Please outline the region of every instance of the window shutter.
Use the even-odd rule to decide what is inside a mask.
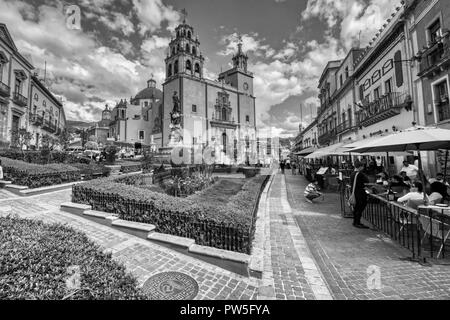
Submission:
[[[404,83],[403,71],[402,64],[401,59],[402,61],[402,56],[401,51],[397,51],[395,54],[394,58],[395,62],[395,70],[397,87],[401,87]]]

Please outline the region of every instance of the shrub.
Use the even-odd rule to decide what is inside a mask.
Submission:
[[[1,158],[5,177],[5,179],[10,180],[15,184],[29,187],[30,188],[36,188],[77,181],[81,179],[80,170],[71,166],[63,164],[55,164],[41,165],[28,163],[17,160],[12,160],[8,158]]]
[[[104,166],[104,165],[93,163],[88,164],[82,163],[74,163],[70,165],[80,170],[80,174],[83,175],[85,180],[90,180],[95,178],[99,176],[105,177],[109,176],[111,169]]]
[[[99,246],[87,238],[87,236],[70,228],[57,224],[48,225],[43,222],[8,217],[0,219],[0,257],[2,273],[0,271],[0,299],[58,300],[66,298],[72,300],[89,300],[146,299],[145,295],[137,288],[137,280],[130,275],[126,273],[125,267],[113,261],[110,254],[104,254]],[[65,281],[70,277],[69,270],[73,266],[80,266],[80,288],[69,290]]]
[[[114,164],[116,160],[116,155],[119,150],[119,148],[113,145],[107,145],[109,146],[105,147],[104,151],[107,163],[110,164]]]
[[[135,163],[125,163],[121,165],[121,172],[124,173],[129,173],[138,172],[142,170],[142,166],[139,162],[139,164]]]
[[[96,210],[118,214],[121,219],[153,224],[158,232],[195,239],[198,244],[239,252],[250,253],[252,236],[254,231],[253,210],[260,193],[261,186],[267,178],[259,176],[247,182],[236,196],[232,197],[227,205],[218,207],[199,201],[198,194],[185,198],[177,198],[118,182],[125,181],[112,177],[93,181],[73,186],[72,202],[91,205]]]

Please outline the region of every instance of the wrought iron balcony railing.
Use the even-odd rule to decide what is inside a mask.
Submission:
[[[401,113],[401,109],[405,108],[409,111],[412,104],[412,100],[411,96],[405,93],[392,92],[383,96],[372,102],[363,102],[362,108],[363,109],[356,113],[356,117],[358,126],[366,127],[397,115]]]
[[[421,58],[420,66],[419,77],[425,77],[432,78],[441,72],[442,69],[447,69],[450,65],[450,32],[446,32],[444,36],[439,38],[435,42],[431,44],[423,51],[418,54]]]
[[[0,81],[0,96],[5,97],[9,97],[10,95],[10,87],[5,84],[4,83]]]
[[[43,123],[43,116],[42,116],[35,114],[30,114],[30,122],[35,125],[38,126],[42,125]]]
[[[28,102],[28,99],[24,96],[17,92],[14,92],[13,98],[13,102],[22,107],[23,107],[27,106]]]
[[[43,129],[47,131],[52,133],[56,132],[57,129],[55,124],[47,120],[45,120],[43,124]]]
[[[351,122],[348,120],[345,121],[337,126],[336,131],[337,134],[343,133],[351,129],[352,127]]]
[[[336,135],[336,129],[331,129],[331,130],[324,133],[319,136],[318,139],[319,145],[324,145],[329,143]]]

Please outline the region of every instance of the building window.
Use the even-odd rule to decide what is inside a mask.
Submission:
[[[176,53],[176,49],[174,46],[172,49],[172,55],[175,55]]]
[[[172,75],[172,64],[169,64],[168,67],[168,72],[167,73],[168,77],[171,77]]]
[[[370,94],[369,94],[367,95],[366,95],[364,100],[365,100],[366,103],[370,103]]]
[[[192,53],[195,57],[197,54],[197,52],[196,47],[192,47]]]
[[[192,112],[195,113],[197,112],[197,105],[192,105]]]
[[[200,66],[197,62],[195,65],[195,73],[201,74],[200,73]]]
[[[349,77],[349,70],[348,65],[345,69],[345,76],[347,80]]]
[[[390,79],[386,81],[385,84],[385,93],[388,94],[392,92],[392,79]]]
[[[175,61],[174,66],[174,74],[178,74],[179,69],[178,66],[179,65],[178,61],[179,60]]]
[[[435,86],[435,97],[436,101],[435,102],[437,109],[438,116],[438,120],[439,122],[444,121],[450,119],[450,107],[449,102],[448,87],[447,80],[445,80]]]
[[[140,132],[139,130],[139,140],[144,140],[145,138],[145,132],[141,130]]]
[[[187,31],[189,32],[187,34],[189,39],[191,39],[192,36],[191,31]]]
[[[124,119],[125,119],[125,110],[121,110],[121,118]]]
[[[378,100],[380,97],[380,92],[381,88],[379,87],[375,89],[374,92],[374,100]]]
[[[227,111],[224,107],[222,110],[222,119],[223,121],[227,121],[228,120],[227,117]]]
[[[250,120],[250,116],[248,115],[246,115],[246,122],[248,122],[249,124]]]
[[[34,95],[34,99],[35,101],[39,101],[39,97],[37,93]]]
[[[186,52],[189,53],[190,53],[190,48],[189,44],[186,44]]]
[[[186,70],[191,71],[192,71],[192,64],[190,60],[187,60],[186,63]]]
[[[441,35],[441,26],[440,21],[438,18],[428,29],[429,41],[432,43],[436,43],[438,39]]]
[[[15,85],[15,92],[21,94],[22,92],[22,81],[18,78],[16,78]]]
[[[341,73],[340,78],[340,86],[344,85],[343,84],[343,76]]]
[[[47,105],[45,99],[43,102],[43,106],[45,109]]]

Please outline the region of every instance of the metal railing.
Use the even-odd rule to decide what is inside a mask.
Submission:
[[[441,103],[437,106],[438,112],[439,121],[444,121],[450,119],[450,105],[447,98],[447,100],[445,103]]]
[[[28,99],[24,96],[17,92],[14,92],[13,97],[13,101],[17,104],[21,106],[26,106],[28,103]]]
[[[338,125],[336,129],[336,133],[339,134],[347,130],[351,129],[351,122],[348,120],[345,121]]]
[[[357,124],[365,126],[370,123],[371,124],[381,121],[389,117],[396,115],[400,113],[399,109],[403,107],[407,101],[408,94],[404,93],[394,92],[390,92],[372,102],[366,103],[368,102],[363,103],[364,105],[364,109],[356,113]],[[382,117],[383,114],[386,117]]]
[[[331,141],[332,138],[336,136],[336,129],[332,129],[322,134],[318,137],[318,141],[320,145],[324,145]]]
[[[420,260],[428,258],[446,258],[446,253],[448,245],[449,222],[450,218],[444,214],[440,214],[431,209],[426,209],[418,211],[404,206],[398,203],[388,201],[382,197],[372,194],[368,196],[368,204],[366,209],[363,214],[364,219],[371,223],[377,229],[390,236],[392,240],[409,250],[412,254],[412,258]],[[435,230],[432,230],[433,226]]]

